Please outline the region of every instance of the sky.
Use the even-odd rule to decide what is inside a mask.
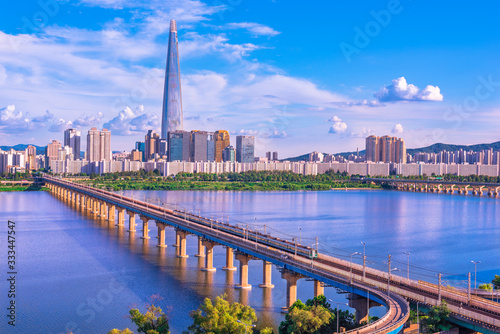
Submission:
[[[268,151],[278,151],[280,159],[315,151],[330,153],[364,150],[367,135],[391,135],[403,138],[408,148],[423,147],[434,143],[467,144],[488,143],[500,140],[500,39],[499,2],[484,1],[479,4],[466,1],[449,2],[398,0],[381,1],[211,0],[27,0],[4,4],[0,16],[0,145],[33,144],[44,146],[53,139],[63,142],[63,130],[76,127],[82,131],[82,147],[86,147],[86,133],[92,127],[111,129],[113,151],[132,150],[135,142],[142,140],[149,129],[160,130],[169,23],[170,19],[177,19],[185,130],[229,130],[234,145],[236,134],[256,136],[256,154],[262,156]]]

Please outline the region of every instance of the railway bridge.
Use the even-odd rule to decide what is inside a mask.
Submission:
[[[293,241],[277,238],[263,231],[255,231],[175,209],[170,209],[107,191],[45,175],[40,178],[50,190],[53,195],[78,209],[89,212],[122,228],[125,226],[125,212],[128,216],[128,232],[136,233],[136,215],[142,223],[142,238],[150,238],[149,232],[150,222],[155,222],[157,229],[158,247],[165,247],[165,227],[174,227],[176,235],[176,257],[188,257],[186,250],[187,235],[197,236],[198,250],[196,256],[205,258],[205,265],[201,270],[209,272],[217,270],[213,264],[213,248],[222,245],[226,250],[226,264],[221,270],[239,270],[239,281],[234,287],[240,289],[251,289],[248,279],[248,262],[252,260],[261,260],[263,267],[263,278],[259,288],[272,288],[272,264],[280,268],[281,276],[287,283],[286,302],[283,308],[285,312],[297,300],[297,280],[305,278],[314,280],[314,295],[318,296],[324,293],[324,286],[331,286],[349,293],[349,303],[356,311],[356,318],[359,322],[368,319],[370,307],[382,305],[387,308],[386,314],[378,320],[353,330],[352,333],[399,333],[409,317],[410,307],[408,302],[417,303],[430,307],[440,305],[442,301],[446,301],[452,313],[452,320],[465,327],[485,333],[500,333],[500,304],[471,295],[470,287],[467,294],[450,288],[425,282],[412,280],[391,274],[390,265],[387,272],[319,253],[317,247],[305,246]],[[234,264],[234,257],[239,261],[239,269]]]

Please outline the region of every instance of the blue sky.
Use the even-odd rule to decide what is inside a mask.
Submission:
[[[41,0],[6,4],[0,14],[0,142],[4,145],[26,143],[44,145],[52,139],[62,140],[62,131],[68,127],[79,127],[85,135],[91,126],[112,128],[112,150],[129,150],[151,128],[159,130],[169,19],[178,20],[185,129],[228,130],[232,135],[251,134],[256,136],[257,154],[277,150],[282,158],[316,150],[333,153],[364,148],[364,138],[370,134],[382,135],[389,134],[404,138],[408,147],[421,147],[437,142],[468,144],[500,141],[500,68],[498,64],[500,46],[498,13],[500,5],[493,1],[482,2],[481,6],[464,1],[449,3],[426,1],[362,1],[228,0],[197,1],[193,0],[90,0],[72,1]]]

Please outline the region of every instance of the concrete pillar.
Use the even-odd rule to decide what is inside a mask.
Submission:
[[[176,241],[174,245],[171,246],[175,247],[179,247],[180,243],[180,237],[176,232]]]
[[[82,210],[85,210],[85,203],[86,205],[87,196],[86,196],[83,194],[81,194],[80,197],[80,206]]]
[[[248,284],[248,262],[253,258],[249,255],[243,254],[238,254],[237,253],[236,258],[240,263],[239,284],[235,284],[235,288],[240,289],[251,289],[252,285]]]
[[[238,269],[234,266],[234,250],[231,248],[230,247],[226,247],[226,266],[223,267],[222,270],[233,271]]]
[[[203,242],[202,240],[203,245],[206,249],[205,266],[206,267],[201,268],[202,271],[206,271],[215,272],[216,270],[217,269],[213,267],[213,248],[216,244],[213,242],[208,240],[204,240]]]
[[[158,228],[158,243],[157,247],[160,247],[164,248],[168,246],[165,243],[165,226],[164,224],[160,222],[156,222],[156,224]]]
[[[355,308],[355,313],[356,323],[359,324],[364,321],[365,322],[368,320],[369,308],[377,306],[380,306],[380,304],[374,301],[370,300],[369,303],[367,298],[354,294],[349,294],[349,307]]]
[[[125,210],[124,208],[118,207],[117,209],[118,213],[117,226],[123,226],[124,224],[124,220]]]
[[[198,253],[194,256],[197,257],[205,257],[205,246],[203,244],[203,239],[200,235],[198,238]]]
[[[274,288],[274,286],[272,283],[272,263],[267,261],[263,261],[263,283],[258,285],[260,286],[258,287],[265,288]]]
[[[115,216],[116,206],[114,205],[109,205],[108,208],[108,221],[110,222],[114,222],[115,220]]]
[[[190,257],[186,254],[186,238],[188,234],[189,233],[179,230],[176,231],[177,238],[179,243],[177,249],[177,254],[176,256],[180,258],[186,258]]]
[[[103,218],[107,219],[107,203],[104,201],[100,201],[100,217]]]
[[[98,214],[99,204],[97,200],[97,199],[94,198],[92,201],[93,201],[93,208],[92,212],[95,214]]]
[[[130,232],[134,232],[136,231],[136,227],[135,218],[136,213],[132,211],[128,210],[126,211],[129,216],[129,227],[128,231]],[[123,224],[123,220],[125,219],[122,219],[122,226]],[[123,215],[124,217],[124,214]]]
[[[282,313],[287,313],[289,308],[296,302],[297,298],[297,282],[299,279],[304,277],[304,276],[292,272],[284,271],[281,275],[283,279],[286,279],[287,283],[287,289],[286,306],[282,308]]]
[[[85,209],[87,212],[91,212],[92,210],[92,205],[91,207],[92,199],[90,196],[86,196],[85,205]]]
[[[143,224],[143,234],[141,238],[144,239],[148,239],[150,238],[148,234],[149,233],[148,224],[149,218],[141,215],[140,218],[142,220]]]
[[[314,280],[314,297],[317,297],[321,295],[324,295],[324,287],[323,283],[317,280]]]

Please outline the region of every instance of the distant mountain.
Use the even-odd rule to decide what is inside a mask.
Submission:
[[[36,154],[45,154],[46,150],[46,146],[43,146],[43,147],[31,144],[16,144],[18,145],[10,146],[0,146],[0,149],[5,151],[8,150],[13,149],[17,151],[22,151],[26,149],[29,145],[32,145],[36,147]]]
[[[407,149],[407,153],[412,154],[412,155],[419,152],[424,153],[438,153],[442,151],[456,151],[462,149],[465,151],[476,151],[487,150],[492,148],[495,151],[500,150],[500,141],[489,144],[463,145],[459,145],[438,143],[426,147],[411,149]],[[294,162],[299,161],[307,161],[310,154],[304,154],[299,156],[285,159],[281,161],[290,161]],[[351,152],[347,152],[337,153],[335,155],[346,157],[352,154],[356,155],[356,151]],[[365,150],[361,150],[363,151],[359,151],[360,156],[365,155]]]

